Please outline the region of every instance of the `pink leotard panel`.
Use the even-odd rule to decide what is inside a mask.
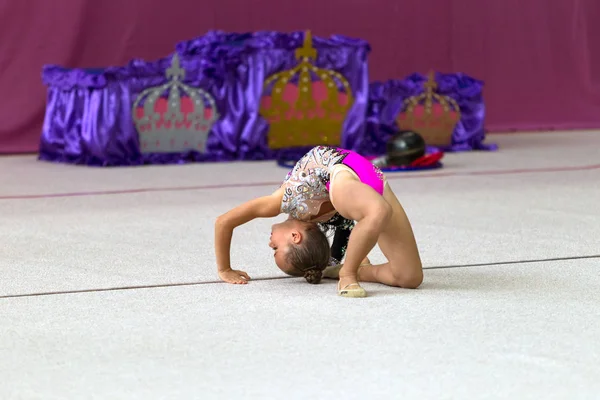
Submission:
[[[317,146],[312,149],[301,158],[287,175],[281,186],[283,190],[281,208],[281,212],[289,214],[292,218],[305,221],[328,220],[336,214],[335,209],[322,215],[321,210],[323,204],[331,202],[329,192],[331,175],[336,165],[342,164],[354,171],[362,183],[370,185],[378,194],[383,195],[385,182],[382,171],[365,158],[355,152],[333,147],[323,146]]]
[[[384,193],[384,176],[381,170],[367,159],[354,152],[338,148],[337,150],[341,153],[345,154],[345,157],[341,163],[352,169],[357,175],[362,183],[368,185],[381,195]],[[328,191],[331,183],[330,182],[325,183]]]

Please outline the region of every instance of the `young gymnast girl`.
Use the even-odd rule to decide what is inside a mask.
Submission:
[[[313,148],[300,159],[288,174],[281,186],[272,194],[251,200],[218,217],[215,224],[215,249],[219,277],[226,282],[234,284],[246,284],[250,278],[246,272],[232,269],[230,263],[230,251],[232,235],[235,228],[256,218],[275,217],[282,213],[290,215],[287,220],[272,226],[269,245],[272,249],[276,265],[285,273],[292,276],[302,276],[310,283],[319,283],[322,277],[339,279],[337,288],[339,296],[350,297],[366,297],[366,292],[358,282],[376,282],[391,286],[406,288],[417,288],[423,280],[422,265],[411,225],[402,206],[386,181],[382,171],[357,153],[335,147],[319,146]],[[389,262],[379,265],[371,265],[367,256],[377,243]],[[332,248],[327,238],[326,232],[334,232]],[[344,264],[339,263],[345,255]]]

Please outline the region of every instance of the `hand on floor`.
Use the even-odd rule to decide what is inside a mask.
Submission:
[[[228,283],[235,284],[246,284],[251,279],[247,273],[243,271],[239,270],[227,270],[229,271],[219,272],[219,277],[224,281]]]

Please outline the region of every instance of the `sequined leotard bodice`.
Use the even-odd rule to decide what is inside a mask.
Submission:
[[[329,201],[329,192],[327,187],[333,167],[341,162],[347,155],[340,153],[337,149],[328,147],[315,147],[303,156],[295,165],[286,177],[282,185],[284,190],[281,207],[282,212],[288,214],[293,218],[304,221],[327,220],[335,214],[335,210],[326,213],[318,218],[323,205]]]
[[[329,192],[330,178],[335,166],[341,164],[348,166],[362,182],[367,184],[379,193],[383,194],[384,179],[381,170],[356,153],[338,148],[323,146],[313,148],[300,159],[286,177],[282,185],[284,190],[281,207],[281,211],[298,220],[316,222],[325,222],[335,217],[337,213],[331,204]]]

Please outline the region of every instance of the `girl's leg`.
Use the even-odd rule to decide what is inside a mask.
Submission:
[[[384,194],[384,199],[391,205],[393,212],[389,223],[380,234],[378,241],[378,245],[388,260],[388,262],[380,265],[364,265],[359,270],[359,281],[376,282],[391,286],[407,288],[416,288],[422,283],[423,277],[422,265],[415,238],[410,223],[402,206],[388,184],[386,183]]]

